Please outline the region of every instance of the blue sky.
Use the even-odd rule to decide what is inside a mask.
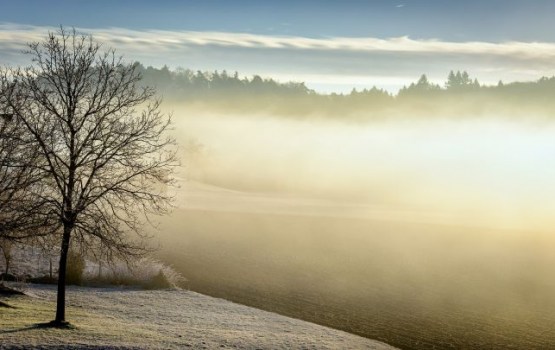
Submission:
[[[121,27],[133,29],[148,29],[246,32],[264,34],[282,34],[314,37],[331,36],[367,36],[384,37],[409,36],[415,38],[434,38],[446,40],[475,40],[496,41],[503,40],[548,41],[555,39],[555,27],[552,23],[555,10],[555,2],[548,0],[468,0],[462,1],[440,0],[346,0],[329,1],[285,0],[278,1],[182,0],[151,1],[141,0],[77,0],[71,1],[13,0],[2,2],[0,21],[4,22],[54,26],[61,25],[87,27]]]
[[[449,69],[465,69],[483,81],[492,83],[498,80],[526,80],[555,73],[555,68],[549,63],[552,58],[551,43],[555,43],[555,27],[552,16],[555,12],[555,1],[539,0],[533,1],[499,0],[467,1],[413,0],[277,1],[217,1],[213,0],[165,1],[119,0],[58,1],[21,0],[17,1],[1,1],[0,24],[0,62],[19,64],[16,39],[34,38],[39,34],[60,25],[73,26],[96,35],[121,51],[127,58],[140,60],[147,65],[181,67],[206,70],[238,70],[242,73],[270,75],[282,80],[302,80],[322,91],[347,90],[354,86],[360,87],[376,85],[394,90],[426,73],[435,81],[443,81]],[[351,39],[387,40],[390,45],[380,46],[363,42],[350,42]],[[424,48],[430,40],[439,43],[436,48],[418,50],[419,45]],[[412,41],[408,53],[406,41],[392,40],[403,36]],[[291,42],[274,43],[274,38],[292,38]],[[156,39],[164,44],[163,56],[155,43]],[[323,40],[306,46],[303,39]],[[224,45],[217,40],[218,33],[227,40]],[[537,51],[532,43],[547,44]],[[200,35],[202,44],[189,39]],[[142,47],[142,34],[150,40]],[[247,39],[237,39],[237,35],[252,35]],[[513,47],[507,47],[507,43],[518,43]],[[245,40],[256,43],[245,45]],[[174,40],[171,48],[167,42]],[[454,49],[453,44],[463,45]]]

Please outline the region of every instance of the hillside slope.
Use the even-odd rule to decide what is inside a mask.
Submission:
[[[230,348],[253,349],[393,349],[382,343],[310,323],[240,305],[188,291],[174,290],[152,291],[121,289],[104,289],[68,287],[68,318],[78,328],[71,330],[39,329],[32,327],[37,323],[52,319],[55,306],[55,288],[48,286],[29,285],[26,296],[10,298],[8,302],[17,309],[0,309],[0,349],[26,348],[89,349],[93,348],[174,349],[190,348],[201,349]]]

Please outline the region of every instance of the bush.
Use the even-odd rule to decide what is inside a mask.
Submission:
[[[164,274],[163,270],[159,270],[159,272],[144,284],[144,288],[149,289],[166,289],[170,288],[175,287],[168,279],[166,275]]]
[[[157,289],[178,288],[185,279],[177,272],[173,268],[153,259],[148,258],[144,258],[130,263],[126,263],[122,261],[117,262],[113,262],[109,269],[106,269],[101,276],[85,276],[85,284],[91,286],[119,285],[128,286],[136,286],[147,289]]]
[[[57,284],[57,277],[51,277],[48,275],[42,275],[44,276],[33,277],[28,280],[28,282],[32,283],[41,284]]]
[[[78,252],[70,251],[67,258],[66,277],[66,284],[71,285],[81,285],[83,280],[83,275],[85,267],[85,261],[82,255]]]
[[[17,281],[17,277],[15,275],[8,273],[3,273],[1,274],[0,275],[0,281]]]

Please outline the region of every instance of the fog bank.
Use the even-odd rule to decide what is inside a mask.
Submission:
[[[549,123],[506,120],[502,118],[489,118],[454,120],[421,119],[415,120],[405,119],[359,123],[336,121],[286,119],[264,115],[218,115],[180,109],[175,111],[176,133],[181,140],[184,169],[180,175],[183,181],[178,197],[178,203],[186,208],[330,216],[367,217],[374,219],[445,223],[505,228],[545,230],[555,223],[551,214],[555,208],[555,160],[550,159],[555,152],[555,127]]]

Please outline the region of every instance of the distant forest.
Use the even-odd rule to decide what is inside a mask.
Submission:
[[[500,81],[495,85],[482,85],[465,71],[452,71],[448,73],[444,85],[432,84],[424,73],[417,81],[402,88],[396,95],[375,87],[361,90],[353,89],[349,94],[321,94],[310,89],[302,82],[289,82],[283,83],[256,75],[252,77],[241,77],[238,72],[230,73],[224,71],[205,72],[182,69],[171,70],[166,66],[161,68],[145,67],[141,63],[136,63],[143,76],[143,84],[155,87],[168,103],[188,103],[193,106],[233,112],[266,112],[293,115],[313,114],[318,115],[338,115],[384,116],[397,114],[456,115],[472,115],[488,113],[519,114],[533,112],[551,115],[555,110],[555,77],[543,77],[536,81],[504,83]]]

